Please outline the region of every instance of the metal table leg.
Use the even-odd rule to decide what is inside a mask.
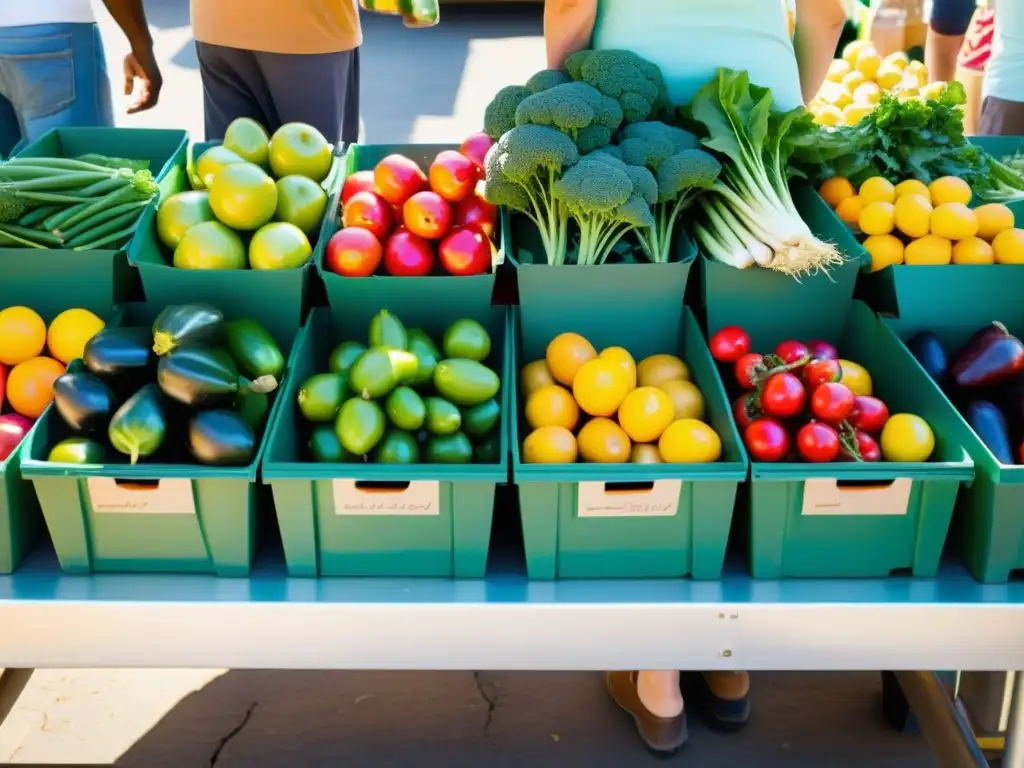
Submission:
[[[1003,768],[1024,768],[1024,673],[1018,671],[1015,677],[1010,713],[1006,735],[1006,746],[1002,764]]]
[[[988,768],[988,762],[976,743],[968,725],[957,710],[949,693],[936,674],[932,672],[911,671],[895,673],[901,687],[933,754],[942,768]],[[1007,763],[1004,768],[1024,768],[1024,762],[1019,766]]]
[[[33,669],[17,669],[7,668],[0,670],[0,723],[1,725],[15,705],[21,693],[29,681],[34,671]]]

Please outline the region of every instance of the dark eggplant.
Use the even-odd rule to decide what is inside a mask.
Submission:
[[[240,376],[234,364],[222,350],[186,346],[178,348],[161,358],[157,370],[157,382],[164,393],[174,400],[191,407],[205,407],[227,405],[233,402],[241,391],[262,391],[258,382],[250,382]]]
[[[1024,370],[1024,343],[1009,333],[1001,323],[994,322],[975,333],[953,361],[951,370],[955,383],[962,388],[974,388],[991,385],[1012,377]]]
[[[86,344],[83,354],[83,362],[90,372],[105,378],[137,375],[148,369],[155,360],[151,347],[151,340],[148,328],[105,328],[92,337]]]
[[[1004,415],[996,405],[987,401],[974,401],[969,404],[965,410],[965,417],[971,427],[1000,463],[1007,464],[1016,463],[1012,451],[1008,426]]]
[[[108,429],[108,435],[111,445],[119,452],[129,456],[132,464],[137,464],[139,457],[148,457],[157,451],[164,441],[167,430],[167,424],[157,385],[149,383],[125,402],[115,413],[111,419]]]
[[[170,306],[165,308],[155,320],[152,329],[153,350],[158,356],[162,356],[186,344],[203,343],[212,343],[219,339],[224,329],[224,316],[219,310],[209,304],[196,303]]]
[[[937,335],[930,331],[923,331],[914,336],[908,343],[909,350],[933,380],[940,383],[944,383],[948,375],[949,370],[948,357],[944,348]]]
[[[106,426],[117,406],[117,399],[113,391],[102,380],[88,372],[64,373],[53,382],[53,398],[56,409],[68,427],[76,431],[89,432]]]
[[[245,465],[251,462],[256,452],[256,439],[254,431],[239,413],[229,410],[211,410],[196,414],[189,422],[189,448],[193,456],[201,463],[212,465]]]

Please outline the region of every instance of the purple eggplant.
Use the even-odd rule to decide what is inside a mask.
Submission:
[[[1024,343],[1008,332],[1001,323],[994,322],[975,333],[957,356],[952,365],[951,370],[955,383],[962,388],[976,388],[991,385],[1010,378],[1024,370]]]
[[[974,401],[968,405],[965,411],[966,419],[971,427],[1000,463],[1005,464],[1014,464],[1015,460],[1011,445],[1007,421],[1000,409],[992,403],[987,401]]]

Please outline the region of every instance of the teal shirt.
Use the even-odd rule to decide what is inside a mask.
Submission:
[[[985,95],[1016,102],[1024,102],[1024,0],[998,0],[996,6],[995,25],[992,54],[987,66],[985,82]]]
[[[673,104],[688,104],[698,89],[713,77],[718,67],[747,70],[753,83],[771,88],[776,106],[786,110],[803,105],[798,71],[784,6],[781,0],[598,0],[597,18],[592,41],[594,49],[628,49],[658,65],[666,80]]]

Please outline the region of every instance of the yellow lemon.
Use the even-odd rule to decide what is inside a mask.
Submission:
[[[903,50],[889,54],[883,59],[883,64],[899,69],[901,71],[905,70],[908,66],[910,62],[908,55]]]
[[[840,82],[846,75],[850,73],[852,68],[850,64],[841,59],[836,59],[831,62],[826,77],[827,81]]]
[[[927,84],[920,88],[920,92],[922,97],[929,100],[938,100],[942,95],[946,87],[947,83],[943,81],[936,81]]]
[[[931,200],[931,195],[927,185],[920,181],[915,179],[907,179],[896,185],[895,190],[896,199],[909,195],[918,195],[925,198],[930,204]]]
[[[920,238],[930,233],[930,222],[932,207],[927,198],[919,195],[907,195],[898,198],[894,206],[895,226],[901,233],[911,238]]]
[[[855,70],[849,72],[842,78],[841,82],[852,94],[857,87],[858,87],[866,81],[863,74],[860,72]]]
[[[850,360],[840,359],[839,361],[842,373],[840,383],[844,384],[856,396],[872,396],[872,380],[870,375],[864,367]]]
[[[626,376],[628,389],[631,390],[636,387],[636,365],[634,360],[630,353],[625,349],[621,347],[610,347],[600,351],[599,358],[619,365],[624,371]]]
[[[959,265],[986,265],[995,263],[994,249],[988,242],[978,237],[970,237],[956,243],[952,250],[952,263]]]
[[[835,105],[841,107],[844,105],[838,102],[844,99],[852,99],[852,96],[843,84],[827,81],[822,84],[816,98],[825,103]]]
[[[902,70],[884,65],[878,69],[875,81],[881,90],[886,91],[890,91],[898,86],[903,79],[904,75]]]
[[[547,426],[560,426],[570,430],[575,428],[579,418],[579,408],[572,394],[562,386],[556,385],[541,387],[527,398],[525,409],[526,420],[533,429],[537,429]]]
[[[957,202],[949,202],[935,206],[931,216],[930,225],[931,233],[951,240],[959,240],[976,236],[979,228],[978,220],[973,211],[964,204]]]
[[[66,364],[77,358],[81,358],[88,341],[106,326],[104,321],[87,309],[67,309],[52,320],[47,333],[47,346],[52,357]]]
[[[705,463],[717,461],[721,455],[721,440],[715,431],[707,425],[695,419],[681,419],[672,422],[665,430],[659,439],[658,448],[664,463]]]
[[[912,101],[918,99],[919,95],[917,89],[902,87],[894,92],[895,97],[902,102]]]
[[[639,386],[650,386],[657,387],[668,381],[675,380],[690,380],[690,373],[686,364],[678,356],[667,354],[654,354],[641,361],[637,370],[637,382]]]
[[[705,405],[703,396],[699,389],[692,381],[674,380],[662,384],[659,388],[667,394],[673,403],[675,419],[692,418],[700,420],[704,420]]]
[[[939,206],[948,203],[959,203],[966,206],[970,203],[972,196],[972,191],[969,184],[961,178],[953,176],[946,176],[934,180],[929,186],[933,205]]]
[[[596,357],[597,353],[593,346],[585,338],[578,334],[569,332],[558,335],[550,342],[546,350],[546,361],[548,368],[554,379],[558,382],[568,386],[572,385],[573,379],[583,364]]]
[[[952,242],[948,239],[934,234],[930,234],[912,242],[906,246],[904,253],[904,263],[908,265],[945,265],[951,263],[952,255]]]
[[[548,426],[532,431],[523,442],[522,456],[524,463],[555,464],[574,463],[577,458],[577,441],[572,432],[563,427],[555,426]]]
[[[844,177],[837,176],[826,180],[819,187],[818,192],[828,205],[833,208],[837,208],[839,204],[848,198],[854,196],[856,192],[849,180]]]
[[[843,109],[843,117],[844,125],[851,126],[856,125],[867,116],[875,109],[874,105],[860,104],[855,102],[848,105]]]
[[[860,54],[857,58],[856,69],[862,73],[866,79],[871,80],[875,79],[882,62],[881,59],[875,51],[871,49],[867,49]]]
[[[921,418],[913,414],[899,413],[891,416],[886,422],[880,437],[880,447],[885,460],[899,462],[922,462],[927,460],[934,451],[935,444],[934,435],[929,425]]]
[[[648,443],[657,440],[665,429],[674,419],[674,404],[670,397],[662,390],[655,387],[646,386],[635,389],[624,398],[618,410],[618,422],[633,442]]]
[[[852,227],[858,227],[860,215],[862,211],[862,206],[860,198],[857,194],[842,201],[836,208],[836,213],[841,220]]]
[[[925,64],[920,61],[910,61],[906,67],[906,71],[921,75],[927,80],[929,79],[929,72]]]
[[[629,391],[627,373],[616,363],[598,358],[585,363],[580,368],[573,381],[573,395],[582,410],[593,416],[610,416],[614,414]]]
[[[978,232],[978,237],[988,241],[993,240],[999,233],[1015,226],[1015,218],[1013,213],[1006,205],[995,203],[989,203],[973,209],[979,225]]]
[[[861,199],[862,204],[866,207],[876,202],[892,203],[896,200],[895,188],[892,183],[883,177],[878,176],[867,179],[863,182],[858,193]]]
[[[595,463],[624,463],[629,461],[631,452],[631,442],[625,431],[615,422],[607,418],[599,417],[590,420],[580,429],[577,438],[579,454],[585,461]]]
[[[996,263],[1003,264],[1024,264],[1024,230],[1015,228],[1004,231],[997,235],[992,242]]]
[[[868,235],[884,235],[892,232],[895,225],[895,206],[889,202],[875,202],[865,206],[860,214],[859,224],[861,231]]]
[[[630,456],[630,462],[637,464],[659,464],[663,463],[661,456],[656,445],[644,444],[635,444],[632,448]]]
[[[815,122],[821,125],[831,127],[838,126],[843,123],[843,113],[839,108],[827,104],[819,109],[815,116]]]
[[[867,237],[862,244],[871,257],[870,271],[875,272],[892,265],[901,264],[904,259],[904,246],[902,241],[896,236],[889,234],[885,234]]]
[[[523,396],[527,397],[543,387],[553,385],[556,383],[549,370],[545,360],[535,360],[523,367],[520,376],[520,384]]]
[[[866,82],[856,87],[853,92],[854,102],[859,103],[868,104],[873,106],[878,104],[881,98],[881,89],[875,82]]]
[[[855,40],[846,45],[843,50],[842,55],[843,60],[852,67],[856,64],[857,59],[861,52],[865,50],[874,47],[870,40]]]

